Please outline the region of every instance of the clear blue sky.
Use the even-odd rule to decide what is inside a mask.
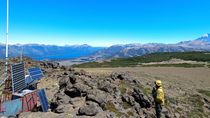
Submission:
[[[63,45],[86,44],[97,46],[109,46],[114,44],[137,43],[150,43],[154,42],[163,43],[175,43],[184,40],[192,40],[199,37],[205,33],[210,33],[210,0],[10,0],[10,43],[31,43],[52,44]],[[0,0],[0,43],[4,42],[5,38],[5,24],[6,0]]]

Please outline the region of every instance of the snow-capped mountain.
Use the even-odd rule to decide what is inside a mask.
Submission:
[[[186,41],[180,42],[176,44],[164,44],[158,43],[140,44],[133,44],[119,45],[115,45],[104,49],[99,51],[92,56],[93,57],[94,57],[97,59],[104,59],[115,58],[119,58],[139,56],[150,53],[161,52],[177,52],[196,51],[210,51],[210,34],[206,34],[201,37],[197,39],[189,41]]]
[[[206,33],[208,34],[205,34],[201,37],[195,40],[197,40],[197,41],[210,42],[210,34]]]
[[[190,41],[185,41],[178,43],[178,45],[186,47],[195,47],[193,48],[197,47],[204,48],[209,48],[210,44],[210,34],[206,34],[201,37],[197,39]]]
[[[121,45],[114,45],[107,48],[99,47],[92,47],[86,44],[82,45],[68,45],[64,46],[48,45],[36,44],[32,44],[20,45],[22,44],[13,45],[9,46],[9,53],[10,57],[16,56],[20,56],[22,48],[23,50],[23,55],[26,56],[39,60],[48,59],[52,60],[53,59],[67,59],[74,58],[85,57],[85,60],[100,60],[114,58],[121,58],[139,56],[150,53],[161,52],[176,52],[197,51],[210,51],[210,34],[205,34],[199,38],[189,41],[183,41],[176,44],[166,44],[158,43],[138,44],[140,43]],[[0,44],[0,58],[4,58],[5,52],[5,46],[2,44]]]

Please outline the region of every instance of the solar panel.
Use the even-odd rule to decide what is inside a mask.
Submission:
[[[19,63],[17,64],[12,65],[12,84],[13,92],[17,92],[22,90],[26,87],[25,80],[24,64],[25,63]]]
[[[39,80],[43,77],[43,73],[41,69],[37,67],[33,67],[35,68],[29,68],[28,70],[29,74],[33,81],[34,80]]]
[[[25,77],[25,81],[27,85],[31,84],[33,81],[29,75],[26,75]]]
[[[41,104],[42,110],[43,112],[47,112],[49,108],[48,100],[47,99],[44,89],[42,89],[38,91],[39,100]]]

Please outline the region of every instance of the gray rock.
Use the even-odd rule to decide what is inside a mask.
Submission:
[[[64,113],[64,107],[66,106],[62,105],[60,105],[55,109],[55,113]]]
[[[81,83],[76,83],[78,84],[74,84],[73,87],[75,88],[79,91],[81,92],[79,93],[85,93],[86,95],[87,91],[89,91],[91,88],[90,87],[86,85]]]
[[[60,104],[67,104],[71,103],[71,98],[69,96],[65,95],[61,96],[58,96],[57,99],[57,103]]]
[[[78,115],[94,116],[100,111],[100,107],[96,104],[91,102],[89,103],[87,103],[87,105],[83,107],[79,108],[78,113]]]
[[[72,105],[68,104],[62,104],[64,105],[59,105],[54,111],[54,112],[59,114],[66,113],[72,113],[73,110]]]
[[[54,103],[58,105],[67,104],[71,103],[71,98],[65,94],[63,90],[61,90],[55,94],[53,99],[52,100]]]
[[[81,97],[81,92],[76,88],[72,87],[72,88],[65,89],[65,94],[70,97],[72,98],[77,97]]]
[[[73,89],[73,85],[71,83],[67,83],[67,87],[66,85],[65,90],[67,90],[67,91],[71,89],[72,87]]]
[[[106,118],[116,118],[116,117],[115,113],[111,112],[112,113],[108,113],[106,116]]]
[[[134,88],[134,93],[133,91],[132,95],[137,103],[139,103],[142,108],[150,108],[151,106],[151,104],[148,99],[146,99],[144,95],[141,91],[140,89],[136,88]]]
[[[108,81],[101,81],[98,86],[99,86],[99,89],[106,92],[110,93],[114,93],[114,91],[117,87],[113,84]]]
[[[106,98],[103,96],[98,95],[96,96],[92,94],[88,94],[90,95],[87,95],[86,100],[88,101],[92,101],[97,103],[101,106],[105,104],[106,102]]]
[[[166,107],[163,106],[162,109],[163,116],[165,116],[165,118],[170,118],[169,112],[167,108],[166,110]]]
[[[203,99],[204,101],[204,107],[206,107],[209,111],[210,109],[210,101],[204,97]]]
[[[61,66],[60,69],[65,70],[67,70],[67,67],[65,66]]]
[[[65,90],[65,94],[68,95],[68,96],[73,98],[76,97],[86,96],[87,95],[87,91],[91,89],[91,88],[86,85],[79,83],[74,84],[73,86],[69,85],[69,87],[67,86]]]
[[[127,81],[131,79],[128,78],[130,78],[128,74],[124,72],[115,72],[113,73],[112,73],[110,77],[114,80],[119,79],[119,80],[123,80]]]
[[[69,78],[67,77],[63,77],[65,78],[60,79],[59,84],[60,89],[64,88],[68,85],[69,81]]]
[[[137,114],[141,116],[142,114],[143,116],[143,111],[141,110],[141,106],[137,103],[135,103],[134,108]]]
[[[97,89],[92,89],[94,90],[89,91],[87,96],[86,97],[86,101],[92,101],[98,103],[102,108],[103,106],[106,102],[107,102],[109,97],[111,96],[109,95],[104,92]]]
[[[70,82],[73,84],[75,84],[77,79],[78,79],[78,76],[73,74],[70,74],[69,77]]]
[[[93,88],[97,88],[98,82],[96,79],[92,79],[90,77],[88,81],[87,78],[85,82],[84,80],[84,84],[88,86],[93,89]]]
[[[71,72],[74,72],[75,70],[75,69],[71,67],[67,67],[67,70]]]
[[[122,100],[125,102],[126,102],[132,106],[136,105],[135,104],[135,99],[131,96],[127,94],[125,94],[122,96]]]
[[[179,113],[175,113],[174,116],[176,118],[180,118],[180,114]]]

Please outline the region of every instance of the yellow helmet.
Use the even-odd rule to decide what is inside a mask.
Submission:
[[[157,86],[162,86],[162,84],[161,80],[156,80],[155,83]]]

